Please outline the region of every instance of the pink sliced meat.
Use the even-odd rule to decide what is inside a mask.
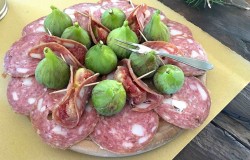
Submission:
[[[194,53],[196,56],[196,52],[183,52],[183,50],[179,49],[178,46],[175,45],[167,42],[161,41],[150,41],[143,43],[143,44],[153,49],[166,52],[170,54],[187,57],[195,58],[205,60],[206,58],[205,52],[202,56],[200,55],[194,57]],[[186,76],[195,76],[202,75],[206,72],[205,71],[197,69],[187,65],[180,62],[176,62],[176,61],[169,58],[163,57],[162,56],[163,61],[165,64],[170,63],[168,64],[173,64],[181,68]],[[199,47],[193,40],[193,44],[187,44],[188,46],[184,47],[188,49]],[[186,41],[185,38],[184,41]],[[197,54],[199,54],[198,52]]]
[[[121,64],[127,68],[131,77],[131,78],[136,86],[140,88],[142,90],[146,92],[146,100],[139,104],[134,105],[134,106],[133,110],[135,111],[142,112],[146,112],[153,109],[161,104],[163,99],[163,96],[157,93],[151,89],[141,80],[135,75],[131,66],[130,60],[126,59],[125,59],[121,61]]]
[[[14,112],[25,115],[29,115],[34,106],[35,103],[38,97],[39,98],[46,90],[46,88],[42,85],[37,82],[34,76],[26,78],[11,78],[11,80],[8,85],[7,90],[7,98],[10,105],[11,105]]]
[[[130,153],[138,151],[142,149],[148,145],[151,141],[156,133],[159,124],[159,120],[158,116],[154,111],[144,112],[142,113],[133,111],[129,105],[126,105],[121,112],[113,116],[109,117],[102,117],[96,127],[94,131],[90,136],[92,140],[103,148],[112,152],[119,153]]]
[[[64,12],[70,16],[73,21],[74,22],[78,22],[80,26],[84,28],[86,30],[88,30],[88,16],[84,15],[86,16],[82,15],[85,14],[91,13],[91,15],[95,17],[99,20],[101,16],[101,8],[100,4],[94,3],[80,3],[69,7],[64,10]]]
[[[57,105],[53,111],[52,115],[55,122],[64,127],[69,128],[73,128],[78,124],[86,105],[88,102],[93,86],[85,86],[85,85],[96,82],[97,78],[100,74],[96,74],[92,76],[83,81],[79,86],[69,92],[67,97],[64,97],[63,101],[57,104]]]
[[[53,110],[54,105],[60,101],[62,99],[63,95],[57,94],[46,94],[45,96],[39,99],[37,104],[34,110],[31,112],[30,117],[32,123],[35,129],[38,134],[42,139],[45,142],[53,147],[59,148],[62,149],[66,149],[75,144],[86,138],[92,131],[93,133],[94,128],[99,120],[99,118],[95,110],[91,105],[87,105],[87,106],[84,113],[80,119],[80,120],[77,126],[71,129],[63,127],[59,125],[52,119],[51,118],[51,110]]]
[[[131,104],[137,105],[146,101],[147,95],[147,93],[135,84],[130,75],[127,67],[123,66],[118,66],[117,69],[114,74],[114,79],[122,83],[126,91],[126,93],[129,99]]]
[[[199,126],[204,122],[208,115],[210,110],[211,102],[209,94],[206,88],[200,81],[200,80],[194,77],[185,77],[185,81],[183,87],[176,93],[172,95],[172,97],[163,99],[163,103],[158,107],[154,109],[159,115],[161,117],[166,121],[181,128],[187,129],[191,129],[195,128]]]
[[[44,58],[44,52],[43,52],[45,47],[49,47],[57,56],[63,58],[66,62],[67,64],[71,65],[76,68],[77,68],[83,65],[72,55],[72,54],[68,49],[61,45],[57,43],[53,42],[48,42],[50,43],[43,43],[32,48],[31,49],[28,53],[29,56],[33,58],[40,59],[40,60]]]
[[[40,44],[42,40],[46,34],[44,33],[31,33],[33,34],[28,34],[22,37],[17,41],[13,44],[7,52],[4,59],[4,64],[5,72],[13,77],[27,77],[33,75],[34,75],[36,66],[40,60],[38,59],[31,58],[28,54],[29,50],[34,46]]]
[[[96,44],[100,42],[101,40],[105,45],[106,43],[106,42],[108,35],[110,31],[110,30],[103,25],[90,15],[88,26],[88,30],[92,39],[92,41]]]
[[[47,35],[45,35],[43,39],[43,42],[47,43],[50,42],[55,42],[67,48],[80,63],[83,64],[85,59],[86,51],[87,53],[87,48],[83,45],[80,43],[73,40],[60,38],[55,36]]]
[[[141,35],[139,31],[143,32],[145,20],[146,19],[145,12],[147,9],[147,5],[145,4],[140,4],[142,5],[138,5],[130,14],[127,19],[129,27],[130,27],[130,29],[136,33],[137,37],[141,38]]]
[[[22,36],[24,36],[28,34],[34,33],[38,33],[43,32],[41,33],[45,32],[44,33],[46,32],[44,27],[44,23],[45,17],[42,17],[28,24],[23,28],[22,32]]]
[[[122,10],[126,15],[128,18],[128,16],[133,10],[136,6],[137,5],[131,4],[129,0],[118,0],[114,2],[115,1],[109,0],[102,0],[98,3],[100,4],[102,8],[101,12],[105,12],[103,10],[105,10],[112,8],[118,8]]]

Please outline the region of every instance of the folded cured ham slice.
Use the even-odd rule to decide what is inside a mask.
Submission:
[[[149,111],[158,106],[162,103],[163,97],[163,96],[157,93],[148,87],[142,80],[138,79],[138,78],[134,73],[130,63],[130,60],[126,59],[123,59],[120,64],[124,67],[118,67],[118,68],[115,74],[115,79],[121,82],[126,90],[128,94],[128,95],[133,101],[132,100],[132,105],[134,105],[133,111],[145,112]],[[137,102],[135,103],[133,103],[133,102]]]
[[[140,113],[142,112],[136,112],[132,110],[130,105],[127,104],[122,111],[115,115],[110,117],[101,117],[101,118],[94,131],[90,136],[92,140],[103,148],[108,150],[112,152],[121,153],[132,153],[140,150],[147,146],[150,143],[157,131],[159,120],[158,115],[153,111],[146,112]]]
[[[37,82],[34,76],[30,77],[24,78],[11,78],[11,80],[8,85],[7,90],[7,96],[9,104],[11,105],[14,112],[25,115],[29,115],[31,110],[32,110],[36,101],[42,94],[46,92],[47,89],[42,85]]]
[[[87,48],[82,44],[76,41],[69,39],[65,39],[54,36],[53,36],[46,34],[43,38],[43,42],[47,43],[50,42],[55,42],[67,48],[78,61],[82,64],[84,63],[85,57],[87,50]]]
[[[44,48],[47,47],[51,49],[57,56],[63,58],[67,64],[68,64],[76,68],[78,68],[82,66],[82,65],[72,54],[68,49],[61,45],[55,42],[50,42],[48,43],[43,43],[32,48],[31,49],[28,53],[28,54],[30,57],[40,59],[40,60],[44,58]]]
[[[32,123],[36,131],[43,141],[52,146],[55,147],[62,149],[66,149],[75,144],[86,138],[94,129],[94,128],[99,120],[99,118],[95,110],[91,105],[87,105],[83,114],[80,119],[78,125],[73,128],[69,129],[62,126],[58,124],[50,117],[51,113],[51,112],[56,104],[57,103],[61,101],[64,96],[64,94],[58,93],[52,94],[46,93],[46,95],[43,95],[38,101],[36,105],[34,110],[31,112],[30,117]]]
[[[78,124],[82,114],[89,99],[93,86],[84,86],[87,84],[91,83],[96,82],[97,78],[99,75],[98,73],[96,74],[91,76],[87,78],[78,86],[74,89],[68,89],[67,96],[65,96],[63,100],[59,103],[57,104],[52,113],[54,121],[62,126],[69,128],[73,128],[74,127]],[[85,73],[88,74],[90,73]]]
[[[159,115],[161,117],[166,121],[181,128],[187,129],[191,129],[195,128],[199,126],[204,122],[208,115],[210,110],[211,102],[209,94],[206,88],[200,81],[200,80],[194,77],[185,77],[184,85],[183,86],[178,92],[174,94],[170,97],[166,97],[163,101],[163,102],[159,107],[155,108],[155,110]]]
[[[186,57],[194,58],[202,60],[207,60],[205,52],[198,51],[203,49],[193,40],[191,39],[189,40],[193,42],[189,44],[185,38],[182,39],[184,40],[177,45],[181,46],[179,45],[185,46],[186,50],[182,49],[174,44],[162,41],[150,41],[143,43],[145,45],[153,49],[175,55]],[[195,68],[182,63],[171,59],[166,57],[162,57],[164,63],[167,64],[173,64],[181,68],[186,76],[195,76],[202,75],[206,72]],[[187,45],[182,44],[180,43],[184,43]],[[196,49],[197,51],[197,52],[195,51]],[[193,47],[193,51],[192,49]]]

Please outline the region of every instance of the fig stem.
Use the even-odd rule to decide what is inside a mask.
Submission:
[[[58,8],[52,5],[49,7],[53,10]]]
[[[113,14],[113,10],[111,9],[109,9],[109,14]]]
[[[124,27],[127,27],[128,25],[128,21],[126,19],[123,24]]]
[[[75,22],[74,25],[76,28],[79,28],[79,26],[78,22]]]

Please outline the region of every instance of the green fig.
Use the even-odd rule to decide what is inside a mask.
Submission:
[[[115,114],[121,111],[125,105],[126,101],[126,92],[122,84],[123,83],[118,82],[114,80],[106,80],[102,81],[95,86],[92,91],[92,99],[93,105],[99,114],[106,116],[110,116]]]
[[[182,70],[178,67],[173,65],[166,65],[162,66],[158,69],[153,78],[154,84],[157,90],[162,93],[165,94],[171,94],[175,93],[180,90],[184,83],[184,74]]]
[[[107,74],[114,70],[116,68],[117,64],[117,57],[116,55],[110,47],[106,45],[105,46],[101,40],[100,42],[89,49],[86,55],[85,62],[86,67],[91,70],[97,73],[103,74]]]
[[[126,15],[125,14],[121,9],[117,8],[112,8],[107,10],[102,14],[101,19],[101,23],[109,29],[112,30],[114,29],[122,26],[126,18]]]
[[[154,51],[151,51],[146,54],[132,53],[129,58],[131,61],[131,65],[134,72],[138,77],[150,72],[150,71],[157,70],[160,64],[160,62]],[[149,78],[153,76],[155,72],[152,72],[152,73],[148,75],[145,77],[143,78]]]
[[[170,39],[170,34],[169,29],[161,20],[160,16],[160,12],[158,9],[152,16],[148,24],[146,24],[144,29],[143,32],[144,35],[148,41],[164,41],[168,42]]]
[[[118,28],[115,29],[110,32],[107,38],[107,45],[116,53],[117,57],[121,59],[125,58],[129,58],[131,51],[124,49],[115,44],[118,44],[119,42],[115,40],[118,39],[129,42],[138,43],[138,38],[135,33],[130,29],[128,25],[128,21],[124,21],[124,23],[122,27]],[[131,47],[132,46],[126,45],[123,46]]]
[[[39,62],[36,68],[35,73],[35,77],[37,81],[41,84],[42,84],[48,88],[55,89],[62,89],[66,87],[68,85],[70,77],[70,69],[66,62],[65,63],[62,59],[55,55],[51,49],[47,47],[45,47],[44,50],[45,58]]]
[[[87,31],[85,30],[80,26],[79,26],[78,22],[75,22],[74,25],[69,27],[65,29],[61,36],[62,37],[60,38],[71,39],[83,44],[84,45],[89,49],[91,46],[91,40],[89,35]]]
[[[65,13],[56,8],[57,7],[51,6],[50,8],[52,9],[52,13],[51,13],[45,18],[44,23],[44,27],[47,32],[55,36],[56,36],[60,37],[65,29],[73,24],[71,18]]]

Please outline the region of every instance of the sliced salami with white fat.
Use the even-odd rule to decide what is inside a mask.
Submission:
[[[35,33],[31,34],[28,34],[22,37],[17,41],[13,44],[7,52],[4,59],[4,64],[5,72],[13,77],[27,77],[33,75],[34,75],[35,71],[37,65],[40,60],[39,59],[35,59],[29,56],[28,53],[30,49],[36,45],[40,44],[42,40],[46,34],[44,33]]]
[[[142,149],[147,146],[153,138],[156,133],[159,124],[159,120],[158,116],[154,111],[144,112],[142,113],[133,111],[129,105],[126,105],[121,112],[113,116],[109,117],[102,117],[96,127],[94,131],[90,136],[92,140],[103,148],[116,153],[130,153],[138,151]]]
[[[44,33],[46,32],[44,27],[44,23],[45,17],[42,17],[38,19],[33,21],[33,22],[30,23],[25,26],[22,31],[22,36],[23,36],[34,33],[38,33],[43,32],[41,33],[45,32]]]
[[[158,107],[154,109],[159,115],[161,117],[166,121],[181,128],[187,129],[191,129],[195,128],[199,126],[204,122],[208,115],[210,110],[211,102],[209,94],[206,88],[200,81],[200,80],[194,77],[185,77],[185,81],[183,86],[177,93],[173,94],[170,98],[168,97],[164,99],[162,104]]]
[[[56,94],[47,94],[38,100],[38,102],[34,110],[31,112],[30,117],[32,123],[38,134],[42,139],[45,142],[53,147],[59,148],[62,149],[66,149],[75,144],[86,138],[94,129],[94,128],[99,120],[99,118],[95,110],[92,106],[88,105],[87,106],[84,113],[81,117],[79,122],[77,126],[71,129],[63,127],[59,125],[52,119],[51,118],[51,110],[53,110],[54,105],[60,101],[61,101],[64,95],[60,95],[60,93]]]
[[[34,108],[34,105],[38,97],[39,98],[46,90],[46,88],[42,85],[37,82],[34,76],[30,77],[24,78],[11,78],[11,80],[8,85],[7,90],[7,96],[9,104],[11,105],[14,112],[25,115],[29,115],[31,110]]]

